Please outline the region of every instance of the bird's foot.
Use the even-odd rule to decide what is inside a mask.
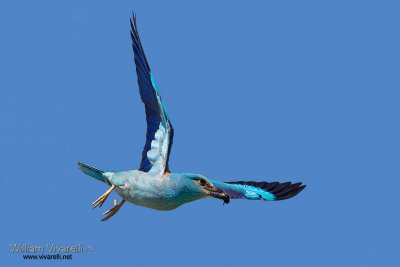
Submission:
[[[99,204],[100,206],[98,207],[101,207],[108,197],[110,193],[114,190],[115,186],[113,184],[105,193],[92,203],[93,209],[97,207]]]
[[[117,205],[117,202],[114,198],[114,207],[109,210],[108,210],[102,214],[109,214],[106,217],[101,220],[102,221],[106,221],[118,212],[121,207],[125,202],[127,200],[123,199],[120,204]]]

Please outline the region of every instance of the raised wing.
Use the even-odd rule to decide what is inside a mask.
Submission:
[[[142,155],[142,159],[139,170],[151,173],[152,174],[169,172],[168,162],[173,139],[173,135],[174,131],[156,86],[141,44],[137,29],[136,20],[136,16],[133,14],[133,23],[130,19],[132,44],[133,49],[140,94],[145,107],[147,126],[146,141]]]
[[[213,181],[212,182],[215,186],[221,189],[231,198],[245,199],[260,200],[282,200],[290,198],[296,195],[304,189],[307,186],[302,184],[301,182],[293,184],[290,182],[283,183],[275,182],[252,182],[248,181],[228,182],[225,183]]]

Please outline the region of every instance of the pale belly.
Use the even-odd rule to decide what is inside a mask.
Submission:
[[[147,189],[146,191],[140,190],[135,190],[134,186],[130,187],[128,184],[123,186],[117,187],[115,191],[124,199],[136,205],[154,209],[164,211],[172,210],[178,207],[184,203],[177,201],[173,198],[167,197],[158,190]]]
[[[169,175],[159,176],[151,176],[146,173],[134,171],[130,172],[120,173],[118,178],[121,185],[117,186],[115,190],[122,198],[136,205],[154,209],[164,211],[172,210],[187,202],[181,194],[180,191],[175,188],[173,183],[169,180]]]

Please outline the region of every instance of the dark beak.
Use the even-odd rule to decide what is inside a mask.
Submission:
[[[230,199],[228,195],[221,189],[215,186],[213,188],[209,189],[209,194],[213,197],[220,199],[222,199],[224,202],[224,204],[228,204],[230,201]]]

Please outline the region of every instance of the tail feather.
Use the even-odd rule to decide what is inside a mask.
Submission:
[[[108,182],[103,174],[106,173],[105,171],[98,169],[80,162],[78,162],[78,168],[80,169],[86,174],[99,180],[103,182],[108,183]]]

